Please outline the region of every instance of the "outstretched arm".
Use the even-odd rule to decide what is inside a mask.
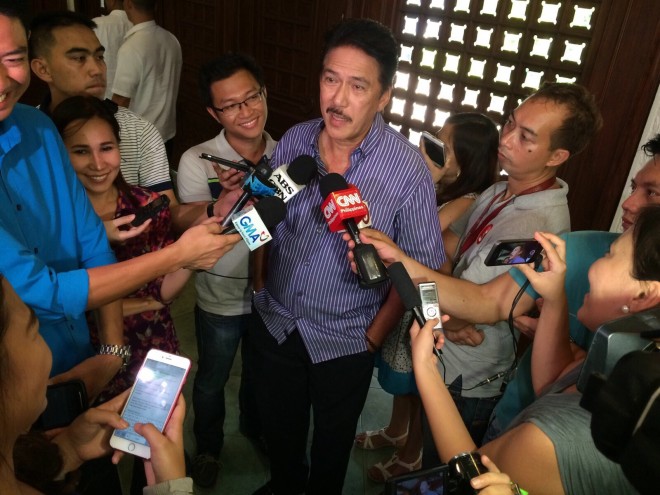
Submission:
[[[440,459],[445,463],[458,454],[477,450],[447,389],[441,378],[436,365],[437,359],[431,350],[435,320],[430,320],[422,329],[415,322],[411,330],[411,340],[415,378],[430,425],[435,445]],[[523,423],[478,449],[480,453],[488,456],[498,467],[531,493],[541,495],[564,494],[563,488],[552,441],[537,427],[530,423]],[[439,335],[436,347],[441,347],[445,339]]]
[[[88,269],[89,283],[88,309],[92,309],[125,296],[153,279],[181,268],[198,269],[209,269],[241,239],[240,235],[218,235],[222,228],[210,219],[207,223],[188,229],[178,241],[160,250],[142,255],[119,263]]]
[[[462,319],[473,323],[492,323],[507,319],[513,300],[520,289],[517,283],[507,274],[500,275],[489,282],[481,285],[455,278],[449,275],[439,273],[423,265],[407,255],[390,239],[384,234],[376,230],[370,229],[362,229],[359,236],[363,242],[373,244],[376,248],[380,257],[386,265],[399,261],[403,263],[412,279],[436,281],[442,311],[456,318]],[[514,316],[524,314],[534,307],[534,300],[525,292],[516,306]],[[353,243],[345,236],[351,249]]]
[[[528,265],[520,265],[520,270],[530,281],[535,290],[543,297],[543,303],[534,339],[534,345],[532,349],[532,380],[535,392],[539,394],[546,386],[552,383],[574,362],[574,358],[569,337],[568,306],[565,292],[566,257],[564,241],[553,234],[536,232],[535,237],[544,248],[545,254],[543,262],[544,272],[537,272]]]

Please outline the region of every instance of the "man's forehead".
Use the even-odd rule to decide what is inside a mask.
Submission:
[[[61,26],[53,29],[54,46],[67,50],[72,47],[78,47],[93,51],[103,48],[101,44],[93,30],[83,25],[74,25],[70,26]]]
[[[10,17],[0,14],[0,17],[3,21],[3,28],[1,33],[0,31],[0,36],[6,40],[12,38],[12,41],[22,46],[27,46],[27,35],[26,30],[22,22],[18,18]]]
[[[660,183],[660,156],[655,155],[643,166],[635,176],[634,180],[637,185],[654,186],[658,186]]]
[[[564,106],[548,100],[531,97],[522,102],[513,112],[514,117],[517,125],[527,128],[537,134],[545,132],[551,133],[561,126],[565,118],[567,110]]]

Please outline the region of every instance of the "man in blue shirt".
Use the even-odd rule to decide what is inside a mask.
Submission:
[[[52,122],[39,110],[17,103],[29,84],[26,31],[13,7],[0,7],[0,205],[0,272],[7,278],[23,301],[34,309],[40,323],[40,330],[53,353],[53,373],[58,381],[75,378],[83,378],[90,398],[94,397],[120,368],[127,349],[123,347],[121,305],[115,301],[153,279],[182,267],[208,269],[240,239],[240,235],[218,236],[221,227],[211,223],[189,229],[180,240],[164,249],[116,264],[101,221],[95,213],[69,161],[68,154]],[[101,316],[104,330],[101,336],[103,347],[96,356],[91,346],[84,311],[104,307]]]
[[[347,249],[341,234],[329,232],[320,208],[323,201],[317,178],[288,202],[286,219],[278,225],[270,245],[265,288],[256,293],[254,304],[261,317],[250,335],[254,339],[258,402],[270,455],[271,481],[256,493],[341,493],[357,423],[370,385],[375,347],[382,339],[375,330],[376,321],[396,322],[402,311],[394,304],[384,304],[390,285],[368,290],[361,289],[347,262]],[[276,147],[271,163],[274,168],[304,154],[313,156],[317,163],[319,176],[337,172],[358,188],[368,204],[373,225],[393,236],[409,255],[432,267],[438,267],[445,261],[431,177],[417,149],[385,123],[380,113],[389,103],[399,50],[391,31],[374,21],[357,18],[340,23],[327,37],[320,83],[321,118],[297,125],[286,133]],[[311,406],[314,422],[310,467],[305,459]]]

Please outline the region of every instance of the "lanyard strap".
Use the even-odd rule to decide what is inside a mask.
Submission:
[[[472,227],[461,243],[458,250],[458,256],[454,265],[455,266],[464,254],[477,240],[480,234],[483,230],[500,212],[506,205],[516,197],[530,194],[542,191],[551,188],[556,183],[556,179],[553,177],[533,187],[526,189],[517,195],[512,195],[508,200],[504,201],[489,213],[490,208],[505,195],[506,189],[494,197],[488,205],[483,211],[479,218]]]

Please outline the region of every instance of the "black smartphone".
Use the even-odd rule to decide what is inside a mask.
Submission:
[[[73,380],[48,386],[46,394],[47,402],[47,407],[32,428],[43,431],[67,426],[78,416],[88,408],[88,400],[85,386],[82,380]]]
[[[512,240],[502,240],[497,242],[492,248],[485,261],[485,265],[490,266],[511,265],[518,264],[531,263],[541,256],[542,248],[539,242],[534,239],[516,239]]]
[[[170,199],[165,195],[161,195],[157,199],[138,209],[135,213],[135,219],[131,223],[132,226],[137,227],[143,224],[148,218],[153,218],[161,211],[169,206]]]
[[[433,162],[439,167],[443,167],[445,162],[444,143],[435,137],[430,133],[426,131],[422,131],[422,138],[424,141],[424,146],[426,153]]]

